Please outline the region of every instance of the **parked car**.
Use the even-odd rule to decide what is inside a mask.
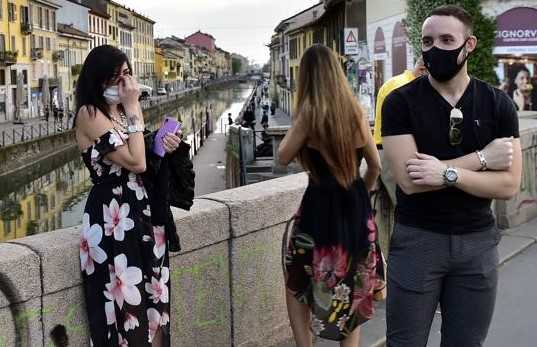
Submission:
[[[157,95],[166,95],[167,93],[166,89],[162,87],[160,88],[158,88],[157,91]]]
[[[151,98],[151,96],[149,92],[145,90],[142,90],[140,96],[140,100],[150,100]]]

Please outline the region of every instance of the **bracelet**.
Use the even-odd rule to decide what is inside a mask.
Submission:
[[[478,150],[477,149],[476,153],[479,159],[481,166],[480,171],[484,171],[487,170],[487,163],[485,155],[482,152]]]
[[[142,132],[145,130],[143,125],[139,123],[136,124],[128,126],[127,131],[128,134],[134,134],[132,133]]]

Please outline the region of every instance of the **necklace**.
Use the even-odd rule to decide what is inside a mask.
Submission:
[[[126,131],[128,128],[128,123],[126,114],[122,112],[119,113],[119,118],[115,117],[112,116],[111,118],[113,122],[114,122],[122,128],[119,130]]]

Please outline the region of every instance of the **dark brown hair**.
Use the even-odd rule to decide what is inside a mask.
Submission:
[[[428,17],[435,16],[450,16],[454,17],[464,24],[467,30],[467,35],[473,35],[474,23],[472,18],[468,12],[460,6],[454,5],[445,5],[434,8]]]

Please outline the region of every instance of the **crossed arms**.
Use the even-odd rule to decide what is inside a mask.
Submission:
[[[469,194],[482,198],[507,200],[516,195],[519,190],[521,180],[522,158],[520,139],[506,138],[496,139],[483,149],[487,162],[488,171],[480,171],[481,165],[477,154],[473,153],[448,161],[441,161],[434,157],[419,153],[413,135],[408,134],[383,137],[383,145],[387,159],[392,163],[393,173],[397,183],[406,195],[440,190],[445,188],[443,174],[448,165],[458,169],[459,177],[455,187]]]

